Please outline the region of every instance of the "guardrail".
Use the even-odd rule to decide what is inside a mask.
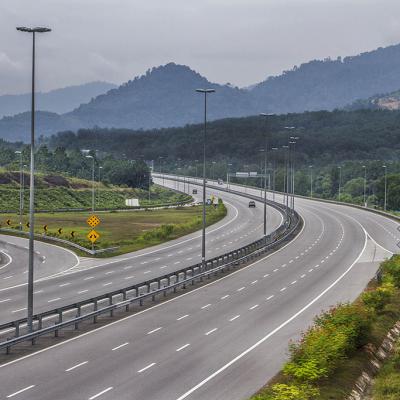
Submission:
[[[158,294],[166,294],[171,291],[175,292],[181,286],[184,290],[189,282],[194,285],[196,281],[202,281],[204,277],[210,277],[214,274],[237,267],[254,259],[287,241],[295,234],[302,222],[298,213],[286,214],[283,206],[269,201],[270,205],[278,209],[284,216],[284,223],[275,231],[263,238],[240,248],[216,257],[206,261],[204,266],[200,263],[133,285],[82,301],[34,315],[32,320],[36,330],[30,333],[20,335],[22,327],[26,327],[28,319],[24,318],[0,325],[0,334],[5,331],[14,330],[15,337],[0,343],[0,349],[5,349],[8,354],[12,346],[22,342],[30,341],[34,344],[36,338],[54,332],[57,337],[61,329],[72,326],[78,329],[79,322],[92,319],[96,322],[98,316],[109,313],[113,315],[114,310],[125,307],[128,312],[131,304],[136,303],[142,306],[144,300],[151,297],[154,302]],[[59,319],[55,325],[43,327],[44,321],[55,318]],[[72,312],[76,314],[75,318],[64,320],[65,314]],[[82,315],[82,308],[92,307],[93,311]],[[107,301],[109,305],[98,309],[99,304]],[[245,197],[260,199],[256,196],[247,195]],[[119,301],[113,303],[117,296]]]

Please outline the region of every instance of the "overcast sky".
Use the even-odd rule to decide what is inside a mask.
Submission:
[[[220,83],[230,82],[239,86],[250,85],[311,59],[351,55],[400,42],[400,0],[0,0],[0,94],[29,92],[30,78],[31,39],[28,35],[15,30],[15,26],[49,26],[54,31],[37,37],[38,90],[42,91],[97,80],[121,83],[143,73],[148,69],[171,61],[188,65],[212,81]]]

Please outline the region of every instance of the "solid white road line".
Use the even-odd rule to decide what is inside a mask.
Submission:
[[[289,318],[267,334],[257,342],[251,346],[227,363],[203,380],[189,390],[176,400],[184,400],[194,392],[225,370],[245,356],[278,332],[308,309],[329,291],[349,273],[360,259],[366,248],[368,235],[366,230],[360,225],[364,232],[365,237],[364,241],[364,245],[361,251],[357,257],[349,267],[333,282],[313,299]]]
[[[18,391],[14,393],[7,396],[6,396],[7,398],[11,398],[17,395],[30,389],[35,387],[35,385],[29,385],[31,386],[25,387],[25,388]]]
[[[93,396],[92,396],[87,400],[93,400],[108,392],[113,389],[113,387],[109,387],[107,388]]]
[[[79,367],[84,365],[88,363],[88,361],[83,361],[85,362],[82,362],[71,367],[65,370],[65,372],[69,372],[75,370],[73,369],[79,368]]]

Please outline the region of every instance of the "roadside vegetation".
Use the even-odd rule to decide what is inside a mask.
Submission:
[[[113,247],[119,247],[111,254],[114,255],[139,250],[143,248],[156,245],[188,234],[200,229],[202,225],[202,206],[183,206],[178,208],[137,210],[127,211],[95,212],[101,222],[95,229],[101,236],[95,245],[95,249],[101,249]],[[54,213],[37,213],[35,219],[35,232],[43,234],[45,224],[47,229],[46,235],[57,237],[71,241],[90,249],[91,245],[86,236],[91,228],[87,225],[86,221],[90,214],[89,212],[58,212]],[[207,205],[207,226],[215,223],[225,217],[227,212],[225,205],[221,202],[216,207]],[[11,220],[11,227],[18,228],[19,216],[15,214],[2,214],[1,219],[3,228],[7,219]],[[25,215],[23,221],[24,232],[29,231],[25,224],[29,218]],[[105,257],[112,253],[103,253]],[[57,230],[61,229],[61,233]]]
[[[250,400],[337,400],[345,399],[350,392],[356,380],[368,364],[368,350],[379,346],[388,331],[400,317],[400,256],[395,256],[381,264],[382,274],[380,282],[372,281],[369,286],[354,303],[338,304],[315,318],[313,326],[303,333],[300,340],[289,345],[289,361],[285,363],[282,370],[269,384],[254,396]],[[400,358],[396,353],[381,373],[376,385],[377,400],[392,400],[400,398]]]
[[[37,173],[35,177],[35,208],[39,210],[83,209],[92,207],[92,182],[86,179],[70,177],[57,174],[51,174]],[[151,186],[149,201],[148,196],[148,190],[137,188],[130,188],[125,185],[119,186],[95,182],[95,208],[100,209],[118,209],[125,208],[125,199],[132,198],[138,198],[141,206],[145,207],[152,206],[166,205],[191,201],[191,197],[156,185]],[[4,169],[0,171],[0,212],[19,211],[19,195],[20,191],[19,172],[5,171]],[[24,194],[24,211],[29,211],[29,175],[25,173],[24,178],[25,183]]]

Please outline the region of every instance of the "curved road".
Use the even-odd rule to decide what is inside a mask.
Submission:
[[[167,242],[161,245],[107,259],[81,258],[73,268],[66,268],[65,272],[52,275],[48,278],[41,278],[36,280],[34,290],[34,312],[42,312],[126,287],[197,263],[201,261],[201,239],[199,231],[181,238]],[[259,202],[255,209],[249,209],[247,199],[215,190],[211,190],[210,194],[220,195],[224,200],[228,210],[228,215],[221,221],[207,228],[206,255],[210,258],[229,251],[256,240],[261,236],[262,228],[262,206]],[[24,317],[26,313],[26,283],[21,282],[6,284],[0,280],[0,324]],[[275,230],[282,222],[281,214],[273,208],[268,209],[270,221],[269,231]],[[51,248],[65,251],[56,246]],[[36,263],[35,268],[39,267],[42,263]]]
[[[90,399],[130,399],[174,400],[193,399],[246,399],[279,370],[286,357],[288,341],[297,338],[300,332],[307,328],[316,314],[339,301],[351,301],[356,297],[375,273],[379,262],[396,250],[396,223],[384,217],[346,206],[327,204],[305,199],[296,199],[296,207],[306,223],[297,238],[278,251],[214,282],[133,315],[49,348],[0,366],[0,397],[22,399]],[[257,194],[260,190],[246,189]],[[232,185],[237,191],[245,189]]]

